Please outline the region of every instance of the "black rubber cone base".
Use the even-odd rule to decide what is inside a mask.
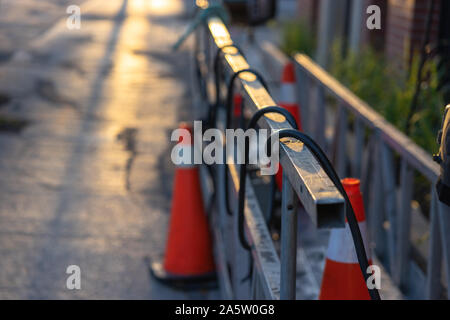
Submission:
[[[164,284],[180,290],[188,291],[193,290],[205,290],[216,289],[218,286],[216,273],[209,273],[200,275],[192,276],[184,276],[176,275],[166,272],[163,267],[162,263],[158,261],[152,262],[148,261],[150,274],[155,279]]]

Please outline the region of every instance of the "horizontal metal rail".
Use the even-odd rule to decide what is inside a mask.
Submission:
[[[302,143],[293,139],[284,139],[280,145],[280,162],[295,192],[313,221],[319,227],[344,227],[344,199],[313,155]],[[262,108],[276,105],[271,96],[253,74],[244,72],[238,77],[246,105],[253,113]],[[221,20],[217,18],[210,18],[207,25],[215,46],[216,50],[225,46],[230,46],[233,42],[227,29]],[[229,47],[224,50],[224,60],[227,74],[233,74],[241,70],[249,69],[249,65],[243,56],[234,48]],[[258,123],[261,127],[274,132],[284,128],[291,128],[284,117],[278,114],[266,114]]]

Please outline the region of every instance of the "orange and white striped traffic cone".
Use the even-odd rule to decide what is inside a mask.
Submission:
[[[281,82],[281,88],[279,105],[287,110],[292,114],[295,119],[297,124],[300,131],[302,131],[301,112],[300,107],[297,101],[295,91],[296,93],[296,83],[295,68],[293,62],[289,62],[284,66]],[[282,170],[281,165],[276,175],[276,182],[279,190],[283,189],[282,188]]]
[[[347,221],[345,229],[332,229],[330,237],[328,250],[319,299],[322,300],[370,300],[370,295],[359,265],[351,233],[348,223]],[[360,190],[360,182],[358,179],[349,178],[341,180],[349,198],[357,219],[370,265],[372,264],[371,258],[362,196]]]
[[[163,263],[157,262],[151,263],[150,272],[156,279],[168,284],[185,289],[201,287],[208,285],[215,284],[215,268],[212,250],[212,239],[207,218],[204,207],[200,183],[198,166],[190,163],[184,163],[177,166],[175,176],[173,197],[170,222],[165,255]],[[188,154],[193,155],[193,145],[192,126],[183,122],[179,129],[186,129],[189,134],[183,135],[179,142],[182,152],[189,152]]]
[[[279,105],[289,111],[294,117],[297,123],[299,130],[303,132],[302,128],[301,115],[300,107],[297,101],[295,91],[296,93],[296,83],[295,68],[293,62],[288,62],[285,66],[283,70],[282,78],[281,83],[281,88]]]

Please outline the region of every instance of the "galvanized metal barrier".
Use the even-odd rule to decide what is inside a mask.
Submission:
[[[393,126],[314,62],[307,55],[297,54],[294,58],[297,66],[299,81],[299,101],[302,109],[304,130],[328,149],[329,157],[333,159],[338,172],[342,176],[350,175],[361,179],[363,192],[368,213],[368,222],[376,254],[384,264],[394,281],[408,297],[419,299],[436,299],[450,296],[450,208],[438,201],[435,185],[439,175],[439,166],[433,162],[431,156]],[[417,210],[413,212],[412,206],[414,182],[418,175],[429,181],[431,199],[429,229],[429,241],[428,254],[421,263],[420,254],[411,243],[412,221],[412,214],[419,214]],[[331,115],[329,123],[334,121],[334,129],[326,133],[327,125],[324,114]],[[327,101],[327,97],[332,97],[337,103],[337,108]],[[445,278],[441,272],[441,266],[444,266]]]
[[[280,161],[283,169],[281,263],[268,230],[265,217],[258,202],[251,182],[247,178],[246,189],[246,199],[244,224],[246,236],[251,246],[251,253],[240,247],[238,231],[238,215],[228,216],[225,209],[224,188],[224,171],[217,166],[213,169],[217,178],[216,189],[216,209],[212,212],[210,221],[214,232],[215,252],[222,292],[225,298],[246,299],[295,299],[296,255],[297,219],[295,205],[298,198],[318,228],[344,227],[344,199],[311,152],[300,142],[294,139],[283,139],[280,144]],[[233,45],[229,32],[220,19],[212,17],[195,33],[196,39],[195,53],[197,64],[198,92],[202,92],[205,110],[215,101],[210,97],[215,97],[214,84],[214,58],[220,49],[220,73],[227,81],[236,73],[250,68],[246,60]],[[236,82],[244,98],[245,110],[252,114],[263,108],[276,105],[272,98],[255,75],[249,72],[240,72]],[[258,125],[272,133],[278,130],[291,127],[281,114],[270,113],[265,115],[258,121]],[[238,204],[239,180],[238,168],[230,163],[229,168],[230,181],[229,192],[236,207],[232,208],[236,213]],[[223,120],[218,122],[224,124],[226,116],[219,112],[218,118]],[[219,88],[222,97],[225,89],[222,84]]]

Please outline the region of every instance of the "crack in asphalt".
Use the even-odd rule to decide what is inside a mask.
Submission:
[[[130,192],[131,186],[130,177],[133,164],[137,155],[136,144],[136,138],[138,131],[136,128],[124,128],[117,136],[117,140],[123,144],[125,149],[129,154],[129,156],[126,162],[125,167],[126,174],[125,175],[125,189]]]

